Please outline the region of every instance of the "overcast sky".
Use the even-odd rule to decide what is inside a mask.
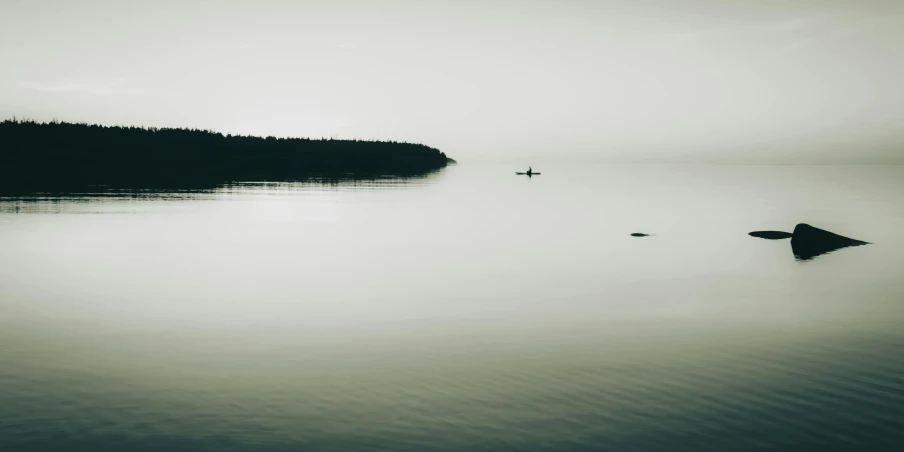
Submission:
[[[0,0],[0,116],[123,124],[211,128],[225,133],[405,140],[432,145],[463,161],[531,159],[785,161],[904,160],[904,0],[581,0],[565,1],[297,0],[210,1]]]

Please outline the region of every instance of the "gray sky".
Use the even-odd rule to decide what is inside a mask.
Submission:
[[[0,0],[0,116],[123,124],[211,128],[226,133],[406,140],[432,145],[461,160],[691,160],[803,162],[904,160],[904,0],[632,0],[566,1],[300,0],[208,1]]]

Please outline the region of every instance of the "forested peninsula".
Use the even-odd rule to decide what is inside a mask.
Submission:
[[[262,137],[227,135],[208,130],[163,128],[108,126],[61,122],[40,122],[13,119],[0,122],[0,189],[20,188],[25,191],[77,186],[86,184],[139,188],[199,188],[232,182],[355,179],[422,176],[439,169],[454,161],[437,149],[422,144],[388,141]]]

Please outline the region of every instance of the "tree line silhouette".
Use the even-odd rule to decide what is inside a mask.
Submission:
[[[284,181],[320,179],[358,179],[421,176],[444,167],[452,160],[439,150],[422,144],[388,141],[260,137],[223,134],[208,130],[169,128],[110,126],[52,121],[46,123],[15,119],[0,121],[0,187],[6,191],[54,190],[85,185],[107,185],[127,188],[204,188],[230,182],[253,181]]]

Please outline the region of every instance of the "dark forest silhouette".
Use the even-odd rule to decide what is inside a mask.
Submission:
[[[56,122],[44,123],[14,119],[0,122],[0,191],[7,194],[40,191],[68,191],[91,185],[105,185],[122,188],[206,188],[229,182],[363,179],[422,176],[446,166],[452,160],[439,150],[425,145],[405,142],[263,137],[224,135],[210,130],[109,126]]]

